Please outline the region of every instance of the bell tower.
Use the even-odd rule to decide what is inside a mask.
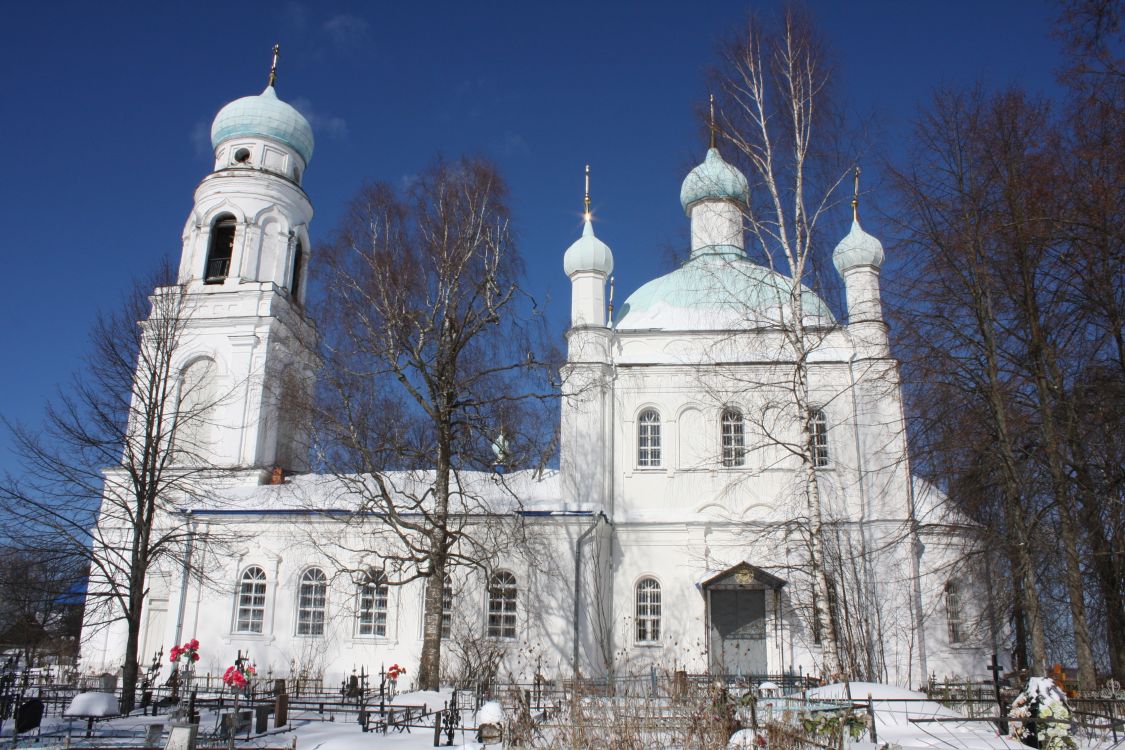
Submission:
[[[196,188],[193,207],[184,229],[178,281],[187,291],[189,316],[178,352],[183,393],[207,394],[207,416],[192,428],[197,462],[221,467],[259,470],[264,477],[275,465],[291,471],[305,470],[305,442],[295,413],[311,389],[313,328],[304,311],[305,273],[311,256],[308,229],[314,210],[300,183],[314,151],[311,125],[295,108],[278,98],[276,90],[278,50],[276,45],[268,83],[262,94],[243,97],[223,106],[212,123],[213,169]]]

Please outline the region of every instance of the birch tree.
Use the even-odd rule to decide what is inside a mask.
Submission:
[[[809,286],[816,286],[815,271],[822,223],[833,204],[833,193],[846,173],[832,156],[834,117],[827,97],[831,70],[809,21],[791,9],[786,11],[777,30],[752,17],[740,37],[728,47],[714,77],[717,99],[714,126],[724,146],[733,151],[735,162],[747,169],[751,192],[745,217],[753,251],[791,280],[783,295],[777,332],[782,336],[787,370],[772,384],[784,394],[782,407],[770,417],[764,412],[758,426],[771,440],[800,462],[799,490],[808,514],[803,530],[813,579],[813,630],[821,636],[825,673],[840,674],[846,669],[841,655],[841,624],[832,607],[833,587],[826,565],[827,522],[817,461],[816,414],[809,385],[809,358],[819,348],[831,324],[810,308]],[[796,440],[784,436],[775,417],[786,414],[795,426]]]
[[[443,584],[453,569],[487,570],[499,550],[511,545],[519,530],[513,514],[519,499],[504,490],[504,468],[541,465],[545,441],[544,427],[555,423],[538,412],[550,392],[535,306],[519,285],[523,269],[511,228],[505,184],[493,166],[480,158],[436,162],[399,192],[383,184],[364,188],[352,203],[326,253],[328,297],[321,312],[325,364],[316,419],[324,464],[355,500],[354,517],[390,585],[424,581],[423,645],[417,680],[421,689],[436,689],[440,678]],[[484,480],[473,472],[491,472],[494,479]]]

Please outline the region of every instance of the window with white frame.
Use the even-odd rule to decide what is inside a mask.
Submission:
[[[451,635],[453,600],[453,594],[452,581],[450,576],[446,575],[443,582],[442,597],[442,615],[441,638],[448,639]]]
[[[743,416],[740,410],[729,408],[723,411],[721,418],[721,433],[722,465],[727,468],[745,466],[745,436]]]
[[[239,633],[263,633],[266,592],[266,574],[261,568],[255,566],[247,569],[242,575],[239,584],[235,625],[235,631]]]
[[[636,638],[637,643],[653,643],[659,641],[661,636],[661,590],[659,582],[653,578],[649,577],[637,582],[635,608]]]
[[[514,639],[516,635],[517,597],[517,589],[516,578],[512,573],[505,571],[499,571],[490,578],[488,593],[488,637],[493,638]]]
[[[300,580],[298,592],[297,635],[319,636],[324,634],[326,601],[327,593],[327,579],[323,571],[318,568],[310,568],[303,573]]]
[[[659,412],[654,409],[647,409],[639,415],[637,425],[637,466],[643,468],[660,467],[662,462],[661,447],[661,421]]]
[[[959,589],[955,582],[950,581],[946,584],[944,594],[947,620],[949,643],[954,644],[962,643],[965,639],[962,607]]]
[[[812,442],[812,455],[813,465],[818,468],[823,468],[830,465],[830,456],[828,438],[828,421],[826,413],[821,409],[814,409],[810,417],[810,427]]]
[[[366,582],[359,586],[358,597],[358,611],[357,636],[385,638],[387,631],[389,588],[386,575],[381,572],[369,574]]]

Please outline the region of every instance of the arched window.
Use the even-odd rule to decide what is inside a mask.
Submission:
[[[221,284],[229,274],[235,237],[236,219],[227,213],[217,219],[211,227],[209,247],[204,272],[204,284]]]
[[[247,569],[242,575],[239,585],[236,616],[235,631],[241,633],[263,633],[266,592],[266,576],[264,571],[259,567],[254,566]]]
[[[647,409],[638,416],[637,431],[637,467],[661,467],[661,424],[659,412],[654,409]]]
[[[722,466],[727,467],[740,467],[745,465],[745,444],[743,414],[738,410],[730,408],[723,410],[721,420],[721,432]]]
[[[506,571],[499,571],[492,576],[489,583],[488,596],[488,637],[493,638],[514,639],[516,635],[517,593],[516,577],[511,573]]]
[[[638,582],[636,588],[635,612],[636,634],[636,642],[641,643],[650,643],[659,641],[661,636],[661,590],[659,582],[653,578],[649,577]]]
[[[948,631],[949,643],[956,644],[963,642],[965,637],[962,609],[958,587],[955,582],[950,581],[946,584],[944,592]]]
[[[317,568],[310,568],[303,573],[300,581],[298,593],[297,635],[305,635],[318,636],[324,633],[327,586],[327,580],[323,571]]]
[[[828,440],[828,421],[826,413],[821,409],[815,409],[810,416],[810,428],[812,440],[812,455],[813,465],[818,468],[823,468],[828,466],[830,462],[830,456]]]
[[[360,636],[386,637],[387,628],[389,589],[387,577],[383,572],[377,572],[368,576],[367,581],[359,586],[358,599],[359,599],[357,633]]]
[[[451,577],[447,574],[444,578],[442,593],[442,616],[441,637],[445,639],[449,638],[451,634],[453,599],[453,590]]]
[[[298,239],[295,247],[292,272],[290,286],[290,292],[291,298],[295,301],[300,300],[298,295],[303,271],[304,257],[303,243]]]

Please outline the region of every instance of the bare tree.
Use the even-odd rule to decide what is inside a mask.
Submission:
[[[331,291],[321,312],[325,364],[316,414],[323,463],[357,502],[353,512],[366,547],[392,585],[421,578],[425,581],[423,643],[418,679],[422,689],[436,689],[440,676],[443,582],[454,567],[488,568],[498,549],[510,544],[518,498],[504,487],[503,469],[540,464],[553,421],[535,413],[550,392],[538,337],[538,315],[519,285],[522,266],[512,234],[504,184],[493,166],[480,158],[436,162],[399,194],[386,184],[364,188],[352,203],[324,257]],[[491,480],[471,474],[474,470],[494,473]]]
[[[735,162],[747,169],[751,194],[744,215],[754,254],[789,278],[787,284],[776,283],[778,301],[769,321],[747,317],[746,326],[761,329],[764,324],[779,342],[774,358],[783,364],[765,371],[752,369],[730,374],[718,390],[742,389],[764,402],[749,416],[761,441],[774,447],[778,455],[795,459],[801,468],[793,490],[804,500],[805,516],[785,525],[808,548],[804,565],[811,567],[813,592],[810,610],[812,629],[822,641],[824,672],[838,674],[846,669],[841,653],[843,634],[834,588],[833,574],[826,566],[825,546],[830,533],[817,457],[817,397],[810,382],[810,360],[836,325],[808,289],[816,286],[821,227],[842,178],[851,170],[841,164],[835,151],[836,123],[827,94],[831,70],[809,20],[789,8],[776,29],[756,18],[749,19],[743,34],[725,49],[721,65],[714,73],[718,106],[714,125],[723,143],[733,148]]]
[[[13,544],[0,547],[0,646],[19,649],[24,665],[35,666],[43,654],[71,660],[75,655],[81,620],[81,598],[78,592],[80,581],[85,575],[84,560],[68,548],[27,549]]]
[[[1105,212],[1120,211],[1120,192],[1108,200],[1106,174],[1120,170],[1120,136],[1111,137],[1087,171],[1075,164],[1076,147],[1103,129],[1081,118],[1089,129],[1067,137],[1067,124],[1052,117],[1048,106],[1014,90],[993,95],[941,93],[919,126],[912,170],[897,175],[906,215],[904,222],[920,275],[901,314],[921,376],[914,390],[933,418],[932,446],[956,499],[971,515],[990,519],[1017,582],[1016,640],[1030,639],[1030,668],[1042,674],[1052,645],[1046,607],[1056,590],[1065,608],[1055,654],[1076,658],[1082,688],[1095,687],[1097,645],[1090,619],[1090,550],[1098,557],[1096,580],[1108,582],[1119,561],[1110,550],[1120,545],[1120,472],[1110,467],[1115,449],[1103,444],[1106,430],[1120,412],[1121,374],[1119,337],[1121,262]],[[1099,585],[1101,611],[1114,623],[1122,616],[1119,584]],[[1090,189],[1073,193],[1066,186],[1071,176]],[[1112,114],[1098,103],[1102,118]]]
[[[0,487],[11,534],[32,550],[56,549],[85,560],[89,568],[85,623],[92,629],[123,619],[127,633],[122,659],[122,709],[128,712],[134,704],[139,665],[138,656],[148,573],[164,559],[179,561],[188,532],[175,504],[198,494],[218,472],[208,461],[207,428],[221,395],[213,393],[206,379],[178,372],[177,350],[190,320],[191,302],[183,286],[172,283],[173,271],[167,265],[150,277],[135,283],[117,308],[99,316],[92,330],[83,369],[48,408],[41,431],[9,424],[23,474],[5,477]]]

